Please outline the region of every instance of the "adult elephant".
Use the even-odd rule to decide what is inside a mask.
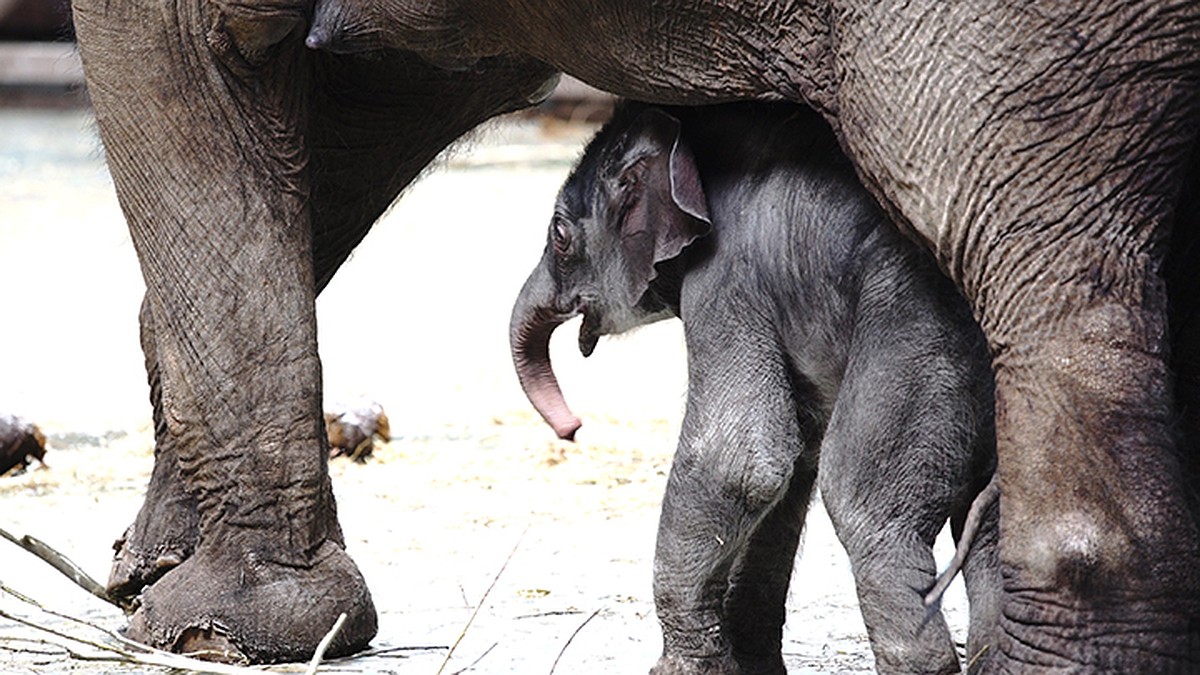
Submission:
[[[309,0],[75,0],[75,17],[87,76],[115,180],[145,272],[161,413],[158,475],[178,471],[178,486],[161,492],[198,498],[199,544],[189,558],[148,589],[132,634],[177,648],[192,641],[236,648],[260,660],[287,657],[311,643],[324,627],[286,636],[291,609],[271,603],[276,583],[299,581],[299,597],[315,598],[343,583],[363,587],[341,550],[323,463],[312,298],[378,213],[439,149],[477,120],[527,101],[550,73],[545,63],[616,93],[661,103],[691,104],[740,99],[786,99],[807,103],[826,115],[865,182],[901,226],[928,244],[972,305],[994,354],[1004,575],[1002,634],[992,665],[999,669],[1185,670],[1200,667],[1200,541],[1187,487],[1195,442],[1176,442],[1174,428],[1195,428],[1194,385],[1173,392],[1175,362],[1181,383],[1195,382],[1197,341],[1168,343],[1166,286],[1160,274],[1173,210],[1192,169],[1200,110],[1200,5],[1189,1],[1107,3],[783,2],[779,0],[568,3],[509,0],[360,0],[319,6],[310,45],[385,50],[374,61],[301,52],[312,9]],[[369,601],[340,602],[360,618],[340,648],[349,650],[370,638]],[[436,72],[394,51],[405,49],[452,70]],[[235,606],[219,590],[232,586],[250,602]],[[321,624],[336,607],[305,620]]]

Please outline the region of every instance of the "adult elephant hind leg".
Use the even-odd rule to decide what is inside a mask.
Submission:
[[[1165,287],[1159,274],[1168,189],[1177,176],[1107,176],[1104,180],[1129,187],[1092,206],[1096,220],[1078,224],[1066,214],[1023,214],[1038,220],[1038,228],[1018,228],[996,240],[980,261],[996,281],[974,303],[995,354],[997,454],[1000,483],[1000,560],[1004,586],[996,667],[1097,668],[1119,671],[1168,672],[1200,668],[1200,539],[1174,432]],[[1165,148],[1152,161],[1170,167]]]
[[[1169,220],[1196,137],[1193,120],[1200,114],[1200,63],[1191,63],[1191,80],[1175,80],[1175,69],[1125,79],[1098,93],[1110,125],[1094,132],[1069,115],[1070,125],[1047,124],[1040,134],[1058,134],[1069,149],[1041,136],[1019,158],[1061,176],[1041,201],[1027,199],[1043,185],[1038,172],[1019,176],[1015,192],[996,196],[994,217],[982,216],[974,224],[985,247],[963,268],[966,287],[994,352],[998,470],[1000,481],[1000,560],[1004,586],[996,667],[1098,668],[1131,672],[1194,672],[1200,665],[1200,531],[1187,478],[1186,452],[1181,454],[1172,384],[1168,293],[1162,274]],[[1200,17],[1176,17],[1193,36],[1200,35]],[[1149,101],[1154,114],[1143,117],[1125,100]],[[1067,170],[1057,163],[1083,159]],[[993,280],[981,294],[983,275]]]
[[[1000,562],[1003,581],[998,643],[989,668],[1093,668],[1140,672],[1169,672],[1195,668],[1200,661],[1200,580],[1194,573],[1200,563],[1200,543],[1173,434],[1165,298],[1150,227],[1139,233],[1129,230],[1130,223],[1145,222],[1144,205],[1139,214],[1080,227],[1063,220],[999,239],[1001,249],[984,254],[996,273],[986,295],[974,298],[995,355],[997,460],[1000,485]],[[1058,237],[1059,248],[1046,246],[1046,236]]]
[[[1200,664],[1200,644],[1195,633],[1200,611],[1196,525],[1183,488],[1183,470],[1171,438],[1164,312],[1137,308],[1139,302],[1104,303],[1059,321],[1058,330],[1034,343],[1013,344],[997,358],[997,429],[1001,490],[1001,560],[1004,583],[1000,648],[1005,659],[1061,667],[1075,661],[1121,670],[1168,672],[1182,663]],[[1137,295],[1162,304],[1162,289],[1144,289]],[[1081,650],[1060,657],[1064,635],[1067,643]],[[1062,301],[1061,291],[1049,294],[1043,302]],[[1146,285],[1159,285],[1147,269]]]
[[[147,370],[153,414],[155,441],[154,466],[144,502],[134,522],[114,545],[115,554],[107,586],[109,592],[119,597],[131,598],[193,553],[199,536],[198,512],[195,496],[187,491],[178,466],[175,440],[168,431],[162,404],[162,388],[157,357],[152,313],[145,299],[140,312],[141,338]]]
[[[322,423],[320,365],[316,352],[314,279],[307,156],[303,138],[308,107],[309,68],[302,46],[307,2],[276,3],[268,14],[234,3],[128,1],[121,3],[81,0],[73,5],[76,30],[107,158],[147,284],[160,378],[163,415],[186,490],[196,496],[200,536],[194,554],[147,589],[129,627],[128,636],[168,650],[208,648],[259,662],[306,658],[342,612],[349,617],[329,651],[339,655],[364,646],[376,632],[375,612],[361,575],[343,550],[330,491]]]
[[[963,6],[932,2],[862,9],[841,48],[848,63],[840,119],[851,154],[863,174],[905,223],[925,240],[968,300],[988,339],[996,375],[997,466],[1000,479],[1000,559],[1004,582],[999,644],[989,668],[1006,672],[1032,668],[1126,672],[1194,672],[1200,663],[1200,541],[1174,437],[1161,246],[1195,137],[1200,104],[1200,5],[1139,0],[1097,11],[1095,7],[996,5],[992,11],[963,22]],[[913,25],[901,44],[875,39],[872,27]],[[898,73],[920,71],[924,76],[901,88]]]

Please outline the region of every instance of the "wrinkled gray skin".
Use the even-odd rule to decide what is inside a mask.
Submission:
[[[556,74],[527,58],[491,58],[466,74],[440,71],[409,54],[387,53],[367,61],[305,50],[306,5],[259,15],[252,6],[207,3],[84,2],[74,5],[74,19],[107,158],[148,286],[140,321],[156,430],[155,464],[144,505],[117,545],[108,587],[121,596],[140,596],[140,606],[130,619],[128,636],[164,649],[259,662],[307,659],[341,612],[349,617],[330,647],[336,655],[362,649],[376,633],[376,614],[365,582],[344,548],[327,470],[329,447],[323,420],[320,364],[316,344],[315,298],[372,224],[442,148],[482,121],[545,96]]]
[[[829,120],[862,180],[897,223],[925,243],[968,301],[994,353],[1002,521],[1000,555],[1005,577],[995,669],[1102,669],[1157,672],[1200,668],[1200,547],[1193,498],[1200,421],[1200,335],[1196,323],[1194,210],[1173,218],[1180,195],[1200,191],[1200,162],[1194,161],[1200,112],[1200,5],[1192,0],[1066,3],[820,0],[597,1],[515,0],[72,0],[79,44],[107,158],[144,272],[161,435],[147,504],[117,557],[116,582],[129,570],[141,585],[165,541],[184,542],[182,560],[147,591],[132,634],[177,648],[210,625],[257,661],[311,650],[341,608],[353,616],[335,650],[363,645],[374,628],[361,580],[342,551],[325,470],[313,299],[384,208],[439,150],[483,118],[528,104],[557,69],[627,97],[680,105],[763,98],[807,103]],[[322,598],[298,629],[289,605],[269,596],[272,578],[296,584],[290,597]],[[243,582],[237,599],[216,591]],[[365,59],[331,53],[374,49]]]
[[[545,252],[514,306],[510,334],[517,373],[531,400],[562,436],[577,427],[559,393],[546,353],[553,326],[582,313],[580,349],[590,355],[598,338],[675,315],[684,320],[689,366],[688,405],[663,505],[654,569],[655,599],[664,635],[664,652],[654,672],[785,672],[780,651],[788,582],[812,489],[816,484],[851,561],[863,614],[881,673],[958,672],[961,667],[942,614],[925,610],[922,593],[935,583],[932,541],[951,515],[957,535],[974,494],[988,481],[994,458],[991,373],[985,342],[965,303],[928,255],[898,233],[859,183],[824,121],[803,107],[781,104],[732,104],[692,109],[625,105],[591,143],[556,201]],[[972,610],[969,652],[982,667],[995,634],[1001,578],[995,546],[995,509],[973,546],[966,571]]]

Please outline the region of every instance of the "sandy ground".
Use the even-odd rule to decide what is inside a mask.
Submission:
[[[331,465],[347,546],[368,580],[381,618],[376,655],[325,665],[322,671],[436,673],[490,584],[496,584],[446,666],[446,672],[533,673],[558,672],[587,673],[646,672],[662,648],[651,597],[651,569],[657,513],[685,395],[684,353],[678,322],[666,322],[602,344],[586,362],[574,348],[576,323],[561,328],[551,348],[566,395],[585,422],[575,445],[557,442],[528,406],[511,371],[506,334],[510,303],[540,253],[554,194],[591,129],[585,126],[511,119],[493,125],[420,181],[376,227],[317,303],[327,401],[370,397],[386,407],[396,437],[364,465],[338,460]],[[0,112],[0,412],[18,413],[39,423],[50,437],[49,468],[0,479],[0,528],[41,538],[65,552],[96,577],[106,578],[112,543],[136,513],[151,466],[152,450],[136,316],[144,287],[87,112]],[[845,557],[818,502],[814,507],[793,579],[784,647],[790,669],[797,673],[871,672],[873,665]],[[120,612],[87,595],[26,553],[0,541],[0,581],[46,604],[114,629],[124,624]],[[0,617],[0,672],[145,673],[147,667],[85,662],[42,640],[57,640]],[[947,597],[947,614],[959,641],[965,640],[965,599],[958,583]],[[34,612],[6,596],[0,608],[33,618]],[[944,562],[952,552],[943,534],[938,555]]]

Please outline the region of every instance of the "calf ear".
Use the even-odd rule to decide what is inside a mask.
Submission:
[[[676,257],[693,241],[711,232],[709,212],[693,154],[680,136],[680,123],[676,118],[658,109],[648,109],[637,118],[625,135],[622,167],[618,175],[614,208],[620,219],[620,236],[631,303],[637,304],[657,274],[655,265]]]

